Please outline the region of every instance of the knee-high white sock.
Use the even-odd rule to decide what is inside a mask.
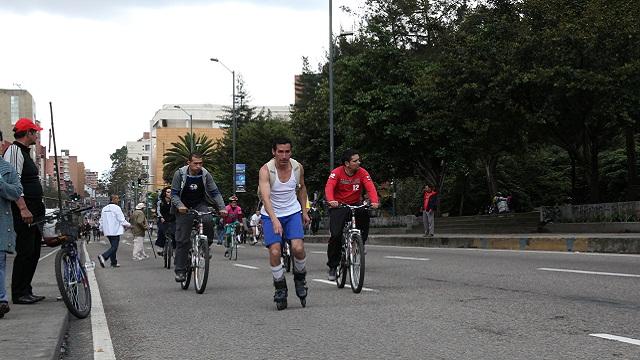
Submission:
[[[272,275],[275,281],[281,280],[284,276],[284,270],[281,263],[279,265],[271,267]]]
[[[305,258],[300,260],[294,257],[294,263],[295,269],[298,273],[303,272],[305,271],[306,261],[306,256]]]

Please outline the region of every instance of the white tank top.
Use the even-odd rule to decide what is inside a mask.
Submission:
[[[291,175],[288,181],[284,183],[281,182],[276,173],[276,178],[270,192],[270,196],[272,207],[277,218],[278,217],[284,217],[301,211],[301,206],[296,195],[297,183],[292,169]],[[263,205],[261,209],[261,214],[267,216],[268,216]]]

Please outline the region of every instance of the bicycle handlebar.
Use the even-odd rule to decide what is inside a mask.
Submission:
[[[202,217],[200,216],[212,215],[216,215],[217,213],[217,211],[213,210],[205,212],[201,212],[197,210],[193,209],[188,209],[187,214],[191,214],[196,215]]]

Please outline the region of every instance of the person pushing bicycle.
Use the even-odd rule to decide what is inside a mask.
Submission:
[[[349,209],[339,207],[340,203],[350,205],[355,205],[362,202],[362,189],[366,189],[370,199],[372,208],[379,208],[379,201],[375,186],[369,174],[364,168],[360,167],[361,161],[358,151],[348,148],[341,157],[341,165],[331,171],[325,187],[325,197],[329,206],[329,217],[330,237],[327,250],[328,280],[336,281],[336,269],[340,261],[340,250],[343,227],[349,215]],[[361,231],[363,243],[366,243],[369,230],[369,214],[367,210],[360,209],[355,212],[357,226]]]
[[[208,205],[215,206],[222,216],[226,215],[225,205],[221,194],[210,172],[203,167],[203,155],[199,153],[191,153],[188,158],[187,165],[180,168],[174,173],[171,189],[171,213],[176,215],[176,227],[175,278],[176,282],[182,282],[186,280],[187,259],[191,244],[190,235],[194,219],[194,215],[188,212],[189,208],[202,212],[208,212]],[[213,241],[214,235],[213,223],[210,215],[205,215],[203,219],[204,231],[210,245]]]
[[[307,195],[304,180],[304,170],[301,164],[291,158],[292,145],[290,139],[281,138],[274,141],[272,151],[274,158],[261,167],[259,174],[259,193],[263,204],[261,211],[264,235],[264,244],[269,250],[269,258],[275,291],[274,298],[278,310],[286,309],[288,291],[283,267],[281,261],[281,244],[284,238],[290,240],[294,259],[294,267],[293,271],[296,294],[300,299],[302,306],[306,305],[307,288],[306,283],[306,256],[304,248],[304,225],[308,225],[310,221],[305,205],[307,201]]]

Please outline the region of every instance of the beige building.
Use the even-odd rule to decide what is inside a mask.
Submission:
[[[42,126],[36,117],[35,104],[32,96],[27,90],[19,89],[0,89],[0,130],[3,134],[4,141],[0,143],[0,154],[4,153],[4,150],[14,141],[13,132],[13,125],[21,118],[29,118],[37,124]],[[40,175],[41,179],[45,179],[44,166],[45,148],[40,145],[41,139],[38,139],[36,145],[31,147],[31,156],[40,170]]]
[[[227,114],[229,107],[225,105],[203,104],[167,104],[158,110],[150,122],[151,143],[149,183],[153,184],[149,192],[162,188],[165,184],[162,178],[162,160],[166,151],[174,146],[170,144],[179,141],[179,136],[185,136],[192,128],[196,137],[202,133],[213,141],[223,137],[226,129],[220,128],[218,121]],[[262,110],[271,112],[274,117],[280,117],[286,119],[290,119],[291,110],[289,106],[255,106],[257,112]],[[189,124],[192,117],[193,124]]]

